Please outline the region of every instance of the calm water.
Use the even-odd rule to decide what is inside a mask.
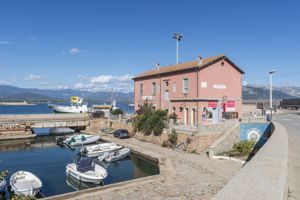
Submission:
[[[30,140],[17,140],[0,142],[0,170],[8,169],[10,175],[17,171],[22,170],[30,171],[39,177],[43,183],[42,192],[45,196],[50,196],[87,188],[92,187],[96,187],[97,185],[81,183],[75,179],[67,177],[65,172],[67,163],[72,163],[77,156],[80,148],[68,149],[70,148],[61,148],[55,144],[55,136],[41,136],[36,139]],[[136,155],[137,154],[132,154],[131,156],[111,164],[105,163],[101,164],[108,170],[108,177],[104,181],[105,185],[156,174],[160,173],[157,164]],[[8,181],[10,176],[6,177]]]
[[[14,106],[0,105],[0,114],[42,114],[53,113],[53,111],[48,107],[46,103],[38,103],[40,104],[32,105],[26,105]],[[134,107],[131,107],[126,104],[122,103],[116,105],[125,112],[129,114],[132,114],[134,111]]]
[[[26,140],[22,140],[0,141],[0,171],[8,169],[10,175],[5,179],[9,180],[11,174],[17,171],[22,170],[29,171],[37,175],[43,183],[42,192],[45,196],[50,196],[92,187],[96,187],[98,185],[89,184],[80,182],[75,179],[66,176],[66,165],[73,162],[77,155],[80,149],[78,148],[71,149],[67,148],[61,148],[55,144],[55,135],[50,135],[49,129],[39,129],[35,132],[39,135],[36,139]],[[115,163],[110,164],[106,163],[102,164],[108,170],[108,177],[104,181],[105,185],[114,183],[157,174],[160,172],[157,164],[133,154],[131,156]],[[0,114],[34,114],[53,113],[51,109],[48,108],[47,104],[43,103],[42,104],[19,106],[0,106]],[[134,108],[129,106],[120,104],[116,105],[128,113],[132,113]]]

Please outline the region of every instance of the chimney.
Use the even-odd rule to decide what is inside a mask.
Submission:
[[[197,62],[198,66],[202,65],[203,64],[203,60],[201,56],[198,56]]]
[[[160,68],[160,64],[158,63],[156,63],[156,69],[159,70]]]

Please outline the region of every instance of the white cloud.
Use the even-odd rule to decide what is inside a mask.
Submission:
[[[19,79],[15,77],[11,77],[13,78],[10,78],[6,80],[0,80],[0,85],[10,85],[14,83]]]
[[[9,44],[7,45],[11,44],[15,44],[13,42],[7,41],[0,41],[0,44]]]
[[[107,75],[101,75],[93,77],[87,77],[80,75],[78,77],[80,81],[80,82],[74,85],[74,88],[77,89],[89,91],[93,92],[106,91],[111,91],[113,88],[115,92],[116,91],[129,92],[133,91],[133,83],[131,80],[132,76],[128,74],[119,76]]]
[[[78,48],[71,48],[69,51],[69,53],[73,55],[78,54],[80,53],[80,49]]]
[[[42,78],[42,77],[38,75],[31,74],[27,76],[26,75],[25,80],[30,81],[38,80]]]
[[[59,90],[65,89],[69,89],[70,88],[66,85],[58,85],[57,88]]]
[[[30,36],[30,40],[34,41],[38,39],[34,36]]]
[[[74,86],[75,89],[84,89],[85,87],[83,83],[76,83]]]

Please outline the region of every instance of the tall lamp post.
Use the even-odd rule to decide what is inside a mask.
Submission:
[[[174,33],[173,39],[176,39],[176,64],[178,64],[178,50],[179,42],[182,38],[183,36],[182,35],[178,33]]]
[[[270,85],[270,104],[271,118],[272,116],[272,111],[273,107],[272,98],[272,74],[276,72],[276,70],[271,70],[273,71],[269,71]]]

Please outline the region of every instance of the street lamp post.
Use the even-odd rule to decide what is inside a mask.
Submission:
[[[174,34],[173,38],[176,39],[176,64],[178,64],[178,58],[179,54],[178,50],[179,42],[182,38],[183,36],[182,35],[178,33],[174,33]]]
[[[271,70],[273,71],[269,71],[270,86],[270,105],[271,117],[272,119],[272,111],[273,107],[272,98],[272,74],[276,72],[276,70]]]

